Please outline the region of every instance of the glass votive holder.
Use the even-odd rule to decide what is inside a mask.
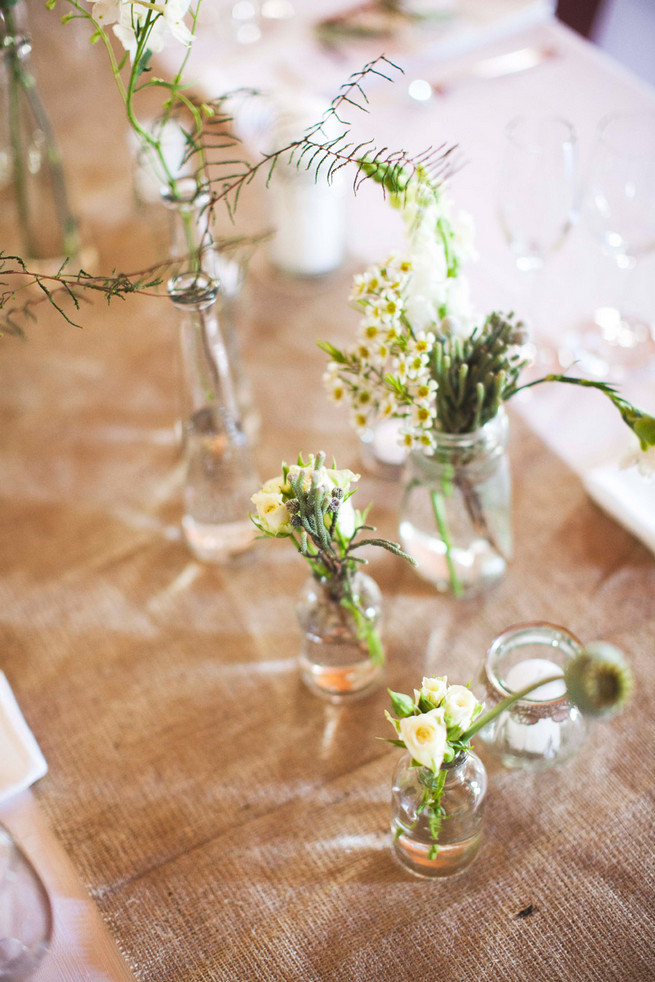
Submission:
[[[565,665],[582,650],[582,643],[566,629],[550,623],[535,622],[517,625],[509,628],[494,640],[488,650],[482,672],[482,681],[486,688],[486,709],[490,709],[508,696],[543,678],[544,683],[501,713],[478,733],[477,739],[507,768],[541,769],[568,760],[578,752],[586,736],[586,723],[581,713],[567,696],[563,673]],[[554,681],[544,681],[559,675]]]

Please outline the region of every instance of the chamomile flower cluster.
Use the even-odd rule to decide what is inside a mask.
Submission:
[[[452,217],[450,204],[444,192],[418,181],[404,193],[400,202],[406,229],[406,249],[403,255],[394,252],[383,264],[373,266],[355,277],[349,300],[362,314],[353,345],[344,350],[324,347],[333,356],[324,375],[324,384],[332,402],[349,406],[352,425],[361,436],[376,422],[391,417],[401,419],[400,440],[407,449],[420,448],[430,454],[435,443],[437,382],[434,376],[433,353],[439,337],[468,337],[474,325],[467,282],[460,272],[463,260],[473,257],[469,219],[465,216]]]

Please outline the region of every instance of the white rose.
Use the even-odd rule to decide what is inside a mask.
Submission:
[[[347,490],[349,489],[351,483],[359,481],[361,475],[355,473],[348,469],[337,470],[335,469],[331,469],[326,472],[327,474],[335,486]]]
[[[446,694],[447,690],[447,679],[444,675],[443,677],[434,677],[430,678],[424,677],[422,681],[421,694],[425,699],[432,703],[435,707],[439,706]]]
[[[447,733],[442,711],[437,708],[427,713],[400,719],[399,724],[399,735],[413,758],[421,765],[431,768],[434,772],[438,771],[442,764],[445,750]]]
[[[262,485],[262,491],[267,493],[278,494],[285,488],[285,484],[281,476],[280,476],[269,479]]]
[[[269,492],[262,490],[251,495],[251,501],[255,504],[259,520],[264,530],[273,534],[277,534],[291,531],[290,520],[291,516],[280,493]]]
[[[443,706],[445,722],[448,727],[458,727],[464,731],[470,726],[477,701],[471,690],[461,685],[450,685],[447,691]]]

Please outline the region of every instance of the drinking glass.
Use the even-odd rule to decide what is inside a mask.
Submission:
[[[578,214],[578,197],[577,138],[572,124],[559,117],[520,116],[512,119],[506,128],[501,160],[498,208],[500,224],[518,269],[528,278],[523,317],[530,322],[533,334],[539,335],[539,318],[535,309],[536,278],[550,255],[562,245]],[[531,345],[530,355],[536,359],[536,352]]]
[[[630,271],[634,270],[640,258],[655,249],[655,112],[630,112],[609,114],[599,123],[582,209],[583,218],[588,229],[599,242],[603,251],[614,259],[623,277],[623,294],[618,305],[601,306],[595,311],[592,321],[569,340],[567,356],[589,374],[619,381],[630,369],[647,366],[649,359],[653,368],[655,351],[653,325],[648,318],[629,313],[627,292],[630,285]]]
[[[21,982],[32,977],[48,948],[52,934],[53,921],[50,901],[45,887],[28,858],[5,827],[0,825],[0,979],[4,982]]]

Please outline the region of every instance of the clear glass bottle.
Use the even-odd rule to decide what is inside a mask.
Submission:
[[[399,531],[402,546],[417,562],[417,572],[442,592],[462,596],[472,595],[490,586],[504,575],[512,552],[510,471],[506,450],[509,423],[502,408],[495,417],[474,433],[458,434],[436,433],[437,445],[433,456],[428,457],[416,450],[410,454],[406,468]]]
[[[0,7],[0,232],[3,253],[17,255],[33,263],[47,263],[46,270],[56,272],[64,260],[77,254],[79,245],[76,225],[69,207],[61,159],[52,127],[40,96],[36,81],[30,67],[32,44],[22,22],[22,5],[7,4]]]
[[[410,752],[405,752],[399,760],[394,772],[392,783],[391,829],[394,855],[403,866],[415,875],[427,878],[445,877],[463,872],[473,861],[481,847],[487,780],[486,769],[474,752],[463,752],[450,763],[442,765],[440,775],[435,775],[428,767],[412,766]],[[440,805],[443,810],[436,842],[430,826],[431,813],[435,810],[425,801],[433,795],[437,782],[444,782]]]
[[[5,827],[0,824],[0,978],[9,982],[19,982],[32,978],[50,945],[53,928],[53,917],[50,900],[44,885],[30,861]]]
[[[299,660],[302,679],[311,691],[332,702],[341,702],[366,693],[381,680],[384,660],[384,651],[381,640],[381,621],[382,599],[379,587],[369,575],[358,570],[351,578],[349,590],[345,592],[339,581],[312,576],[304,584],[298,599],[296,610],[302,634],[301,650]]]
[[[202,561],[223,563],[248,550],[254,541],[255,529],[248,517],[252,507],[250,497],[259,484],[247,438],[242,427],[230,366],[215,306],[219,288],[212,279],[201,273],[182,273],[170,281],[168,287],[169,296],[182,315],[180,321],[183,380],[183,418],[186,470],[182,526],[190,550]]]
[[[540,769],[568,760],[579,750],[586,736],[586,724],[580,710],[568,700],[563,679],[545,684],[519,700],[480,730],[476,737],[505,767]],[[536,622],[511,627],[493,641],[488,651],[482,672],[482,678],[487,690],[486,708],[490,709],[504,698],[541,679],[563,674],[564,665],[582,650],[581,642],[566,629],[552,624]]]
[[[218,284],[222,335],[228,360],[241,422],[251,446],[257,443],[261,420],[253,402],[251,384],[243,365],[242,349],[238,326],[240,315],[239,308],[244,280],[242,265],[235,258],[224,253],[218,247],[211,230],[210,197],[208,190],[199,187],[194,177],[182,177],[161,188],[161,199],[170,214],[170,255],[192,271],[201,271]]]

